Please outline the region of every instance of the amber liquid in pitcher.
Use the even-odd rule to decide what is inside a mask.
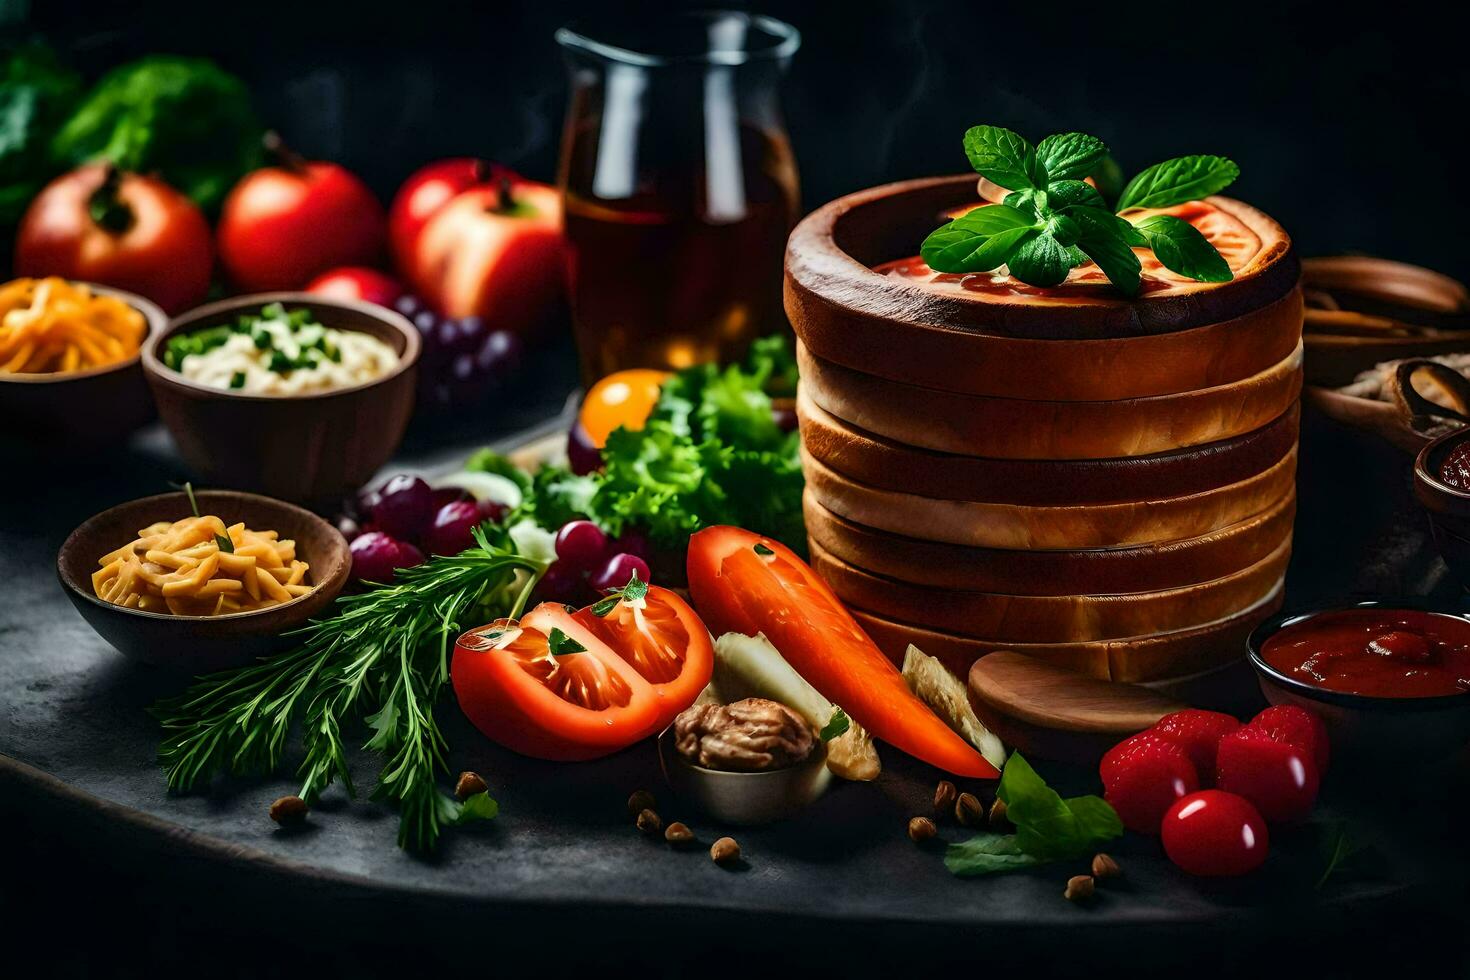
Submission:
[[[598,197],[599,127],[584,123],[569,134],[570,144],[564,153],[565,224],[571,252],[570,281],[572,308],[585,385],[615,371],[635,367],[678,369],[698,362],[739,358],[753,339],[788,328],[781,305],[782,265],[786,240],[797,216],[797,173],[787,138],[743,123],[738,126],[738,153],[691,154],[687,141],[700,135],[669,130],[666,144],[639,145],[638,175],[626,197]]]

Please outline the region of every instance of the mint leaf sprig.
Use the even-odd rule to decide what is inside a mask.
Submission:
[[[1119,215],[1127,210],[1165,208],[1217,193],[1235,181],[1240,169],[1227,158],[1209,155],[1186,156],[1159,163],[1142,171],[1125,185],[1114,210],[1085,178],[1104,171],[1111,162],[1104,141],[1083,133],[1050,135],[1035,146],[1009,129],[981,125],[966,131],[963,149],[977,173],[1010,191],[1001,204],[980,207],[930,233],[921,247],[921,258],[935,271],[949,273],[989,272],[1005,266],[1013,277],[1032,286],[1047,287],[1063,283],[1071,269],[1091,259],[1126,296],[1139,293],[1142,267],[1133,248],[1148,247],[1163,266],[1188,278],[1208,282],[1226,282],[1234,277],[1224,258],[1194,226],[1172,215],[1153,215],[1135,224]]]

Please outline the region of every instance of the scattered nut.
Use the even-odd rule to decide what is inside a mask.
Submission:
[[[998,832],[1004,830],[1009,823],[1007,816],[1007,805],[1001,798],[997,797],[991,806],[988,817],[988,821],[991,829]]]
[[[1121,869],[1117,862],[1109,855],[1105,853],[1098,853],[1091,862],[1091,872],[1093,877],[1098,880],[1117,877],[1121,874]]]
[[[740,860],[741,852],[739,845],[732,837],[722,837],[711,846],[710,855],[715,864],[728,865]]]
[[[456,799],[464,801],[470,797],[480,793],[488,792],[488,785],[478,773],[467,771],[461,773],[458,778],[455,790]]]
[[[935,837],[937,833],[937,828],[933,820],[927,817],[916,816],[909,821],[907,830],[909,838],[917,843],[922,843]]]
[[[1095,886],[1093,877],[1088,875],[1078,875],[1069,879],[1064,894],[1065,899],[1076,902],[1086,901],[1094,895]]]
[[[952,811],[958,796],[958,792],[954,783],[947,780],[942,780],[937,785],[934,796],[934,810],[936,814],[942,815]]]
[[[983,823],[985,812],[983,806],[974,794],[966,792],[959,794],[954,807],[955,818],[962,826],[971,827]]]
[[[627,810],[630,817],[637,817],[642,811],[655,809],[656,803],[654,795],[648,791],[640,789],[633,792],[627,800]]]
[[[663,828],[663,823],[660,817],[651,809],[646,808],[640,811],[636,819],[636,826],[641,832],[651,835],[659,833]]]
[[[270,818],[279,825],[286,826],[296,826],[302,824],[305,820],[309,811],[307,803],[298,796],[291,795],[280,798],[271,805],[269,812]]]
[[[665,840],[672,844],[682,844],[694,841],[695,835],[684,823],[675,821],[669,824],[664,832]]]

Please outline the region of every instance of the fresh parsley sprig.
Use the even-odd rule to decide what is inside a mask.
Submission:
[[[483,526],[475,531],[477,546],[452,557],[435,557],[415,568],[398,570],[396,584],[337,599],[335,615],[306,626],[301,647],[249,666],[205,676],[185,692],[150,709],[165,730],[159,753],[171,789],[185,793],[207,784],[217,774],[265,774],[279,769],[293,726],[300,722],[305,755],[299,770],[302,798],[311,803],[337,779],[354,796],[342,729],[362,721],[372,733],[364,747],[385,757],[373,797],[396,803],[400,810],[399,846],[421,851],[433,849],[444,826],[495,816],[496,804],[483,792],[459,804],[438,786],[438,775],[447,772],[445,741],[434,719],[434,707],[448,681],[450,645],[482,602],[492,599],[513,619],[518,617],[546,564],[518,554],[508,542],[492,543]]]
[[[1153,215],[1134,223],[1119,215],[1126,210],[1165,208],[1220,192],[1237,178],[1239,167],[1224,157],[1203,155],[1174,158],[1143,170],[1125,186],[1113,210],[1086,178],[1102,171],[1110,162],[1107,146],[1095,137],[1077,132],[1048,136],[1035,146],[1011,130],[993,126],[974,126],[964,136],[964,149],[973,167],[982,176],[1010,192],[1001,204],[979,207],[932,232],[921,245],[921,258],[935,271],[949,273],[989,272],[1005,266],[1013,278],[1043,288],[1063,282],[1072,268],[1092,260],[1121,292],[1131,296],[1140,289],[1141,265],[1133,248],[1148,247],[1166,268],[1197,281],[1224,282],[1234,277],[1227,263],[1210,242],[1191,224],[1173,215]]]

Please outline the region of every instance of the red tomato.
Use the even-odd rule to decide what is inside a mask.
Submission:
[[[374,269],[354,266],[333,269],[313,279],[306,287],[306,291],[336,299],[368,302],[390,308],[404,293],[402,285],[391,277]]]
[[[48,184],[29,206],[20,224],[15,255],[15,274],[28,277],[57,276],[118,287],[146,297],[170,313],[179,313],[203,301],[208,291],[214,256],[208,224],[193,202],[157,178],[119,172],[103,164],[92,164],[67,173]]]
[[[634,610],[624,601],[600,621],[589,608],[573,613],[560,603],[542,603],[516,623],[500,621],[463,634],[457,642],[451,668],[452,682],[462,710],[483,734],[496,742],[528,756],[557,761],[577,761],[605,756],[658,732],[694,700],[708,682],[713,666],[712,644],[707,630],[690,607],[669,590],[650,586],[641,609]],[[555,629],[584,649],[553,653],[549,644]]]
[[[1269,850],[1269,836],[1264,818],[1249,801],[1235,794],[1218,790],[1204,790],[1183,797],[1176,801],[1164,817],[1161,830],[1162,844],[1169,858],[1184,871],[1197,876],[1239,876],[1254,870],[1264,862]]]
[[[604,446],[608,435],[621,426],[635,431],[642,428],[658,401],[662,384],[671,376],[670,372],[653,369],[630,369],[611,374],[594,384],[585,397],[577,419],[592,445],[599,449]]]
[[[372,265],[382,253],[386,233],[383,209],[365,184],[347,170],[333,163],[307,162],[281,151],[283,165],[255,170],[236,184],[224,201],[218,229],[219,253],[228,278],[241,291],[298,289],[325,271],[339,266]]]
[[[715,632],[764,633],[791,665],[809,683],[877,737],[923,761],[957,775],[981,778],[997,778],[997,770],[914,696],[896,668],[861,629],[828,586],[806,564],[779,542],[738,528],[716,525],[693,535],[687,552],[689,590],[701,615]]]
[[[1273,732],[1248,725],[1221,740],[1218,747],[1216,786],[1249,799],[1269,821],[1290,821],[1305,817],[1314,805],[1319,787],[1319,774],[1312,756],[1296,745],[1277,738]]]
[[[508,169],[478,158],[462,157],[442,160],[424,166],[409,176],[400,187],[391,204],[388,215],[389,240],[395,263],[406,276],[413,263],[413,254],[419,232],[431,216],[461,192],[482,185],[492,185],[503,177],[515,180],[521,179]]]
[[[498,185],[477,187],[464,191],[438,209],[426,222],[416,238],[413,256],[400,270],[430,306],[446,317],[480,316],[491,329],[507,330],[525,338],[545,326],[564,299],[565,248],[561,230],[561,197],[554,188],[534,182],[507,180]]]

